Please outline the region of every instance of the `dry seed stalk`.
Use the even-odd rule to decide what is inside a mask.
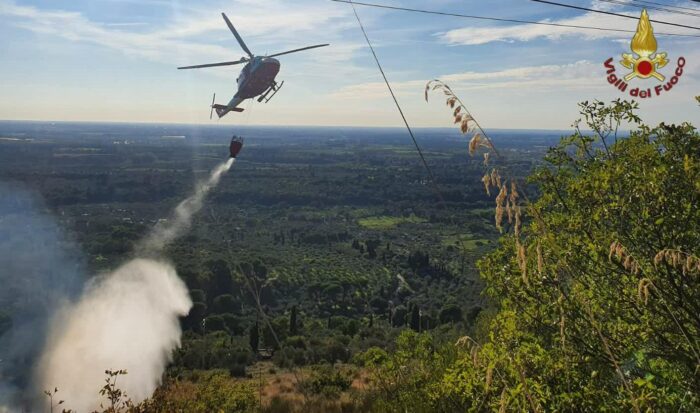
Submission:
[[[657,266],[663,263],[677,269],[680,269],[684,275],[695,274],[700,274],[700,259],[696,256],[677,249],[664,249],[659,251],[654,258],[654,264]]]
[[[488,393],[493,377],[493,372],[494,368],[493,364],[489,364],[487,368],[486,374],[485,385],[485,392]]]
[[[499,413],[506,413],[507,399],[506,397],[507,393],[507,387],[504,387],[501,393],[499,401]]]
[[[525,285],[529,287],[529,281],[527,271],[527,263],[525,246],[521,244],[518,238],[516,238],[516,244],[518,264],[520,269],[522,278]]]
[[[495,221],[496,227],[500,230],[502,230],[502,223],[504,212],[504,204],[506,200],[507,196],[507,190],[505,185],[501,185],[499,194],[496,198],[496,208]]]
[[[491,196],[490,195],[491,179],[491,177],[488,173],[484,175],[482,179],[482,184],[483,182],[487,195]]]
[[[649,286],[653,285],[651,281],[647,278],[642,278],[639,283],[638,286],[638,296],[639,300],[644,302],[645,306],[646,305],[648,304],[649,294]]]
[[[641,269],[638,263],[634,258],[627,250],[619,241],[613,241],[610,246],[609,251],[609,260],[611,261],[614,256],[630,274],[638,275],[641,273]]]

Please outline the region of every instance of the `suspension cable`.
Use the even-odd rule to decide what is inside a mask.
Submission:
[[[674,9],[693,11],[700,11],[700,9],[686,7],[678,6],[667,5],[667,4],[644,0],[630,0],[635,3],[648,4],[662,6]]]
[[[695,12],[686,11],[682,10],[677,10],[665,7],[661,7],[652,5],[646,5],[634,3],[630,3],[622,0],[598,0],[598,1],[617,5],[629,7],[633,7],[643,9],[662,11],[675,14],[685,15],[697,17],[700,17],[699,10]],[[660,6],[665,6],[664,4]]]
[[[592,26],[568,24],[526,20],[464,14],[421,9],[392,6],[374,3],[352,1],[348,0],[330,0],[335,2],[352,4],[361,6],[409,12],[447,16],[479,20],[494,21],[512,23],[527,24],[565,28],[573,28],[577,29],[602,31],[624,33],[636,33],[636,30],[617,29]],[[658,32],[654,35],[661,36],[698,37],[700,37],[700,35],[673,33],[662,33]]]
[[[431,169],[427,162],[423,153],[407,120],[395,94],[384,71],[376,53],[363,25],[355,7],[355,3],[351,0],[345,2],[351,4],[354,14],[366,41],[371,51],[377,66],[396,106],[407,130],[426,170],[431,181],[433,190],[435,191],[443,206],[446,206],[441,192],[437,186],[437,182]]]
[[[639,18],[635,16],[622,14],[608,11],[594,9],[585,7],[566,4],[545,0],[529,0],[534,2],[552,5],[579,10],[587,11],[597,13],[627,18],[630,19],[639,20]],[[648,21],[656,23],[679,27],[692,29],[696,30],[700,30],[700,27],[686,25],[670,22],[649,19],[651,20]]]

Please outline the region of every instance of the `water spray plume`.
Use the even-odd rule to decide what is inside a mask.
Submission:
[[[80,412],[91,411],[99,406],[102,401],[97,391],[104,378],[105,370],[125,369],[129,373],[119,379],[119,387],[135,402],[143,401],[151,395],[160,382],[161,376],[167,364],[171,359],[172,350],[179,347],[181,332],[178,317],[187,315],[192,305],[185,285],[178,277],[173,267],[167,263],[144,259],[134,259],[90,286],[77,304],[57,314],[47,340],[49,346],[37,365],[40,388],[59,388],[61,400],[66,400],[66,406]]]
[[[201,182],[197,184],[193,195],[184,200],[177,206],[173,215],[172,219],[160,224],[144,239],[139,243],[140,247],[139,250],[144,250],[148,253],[156,253],[161,252],[164,247],[169,244],[184,233],[190,226],[193,215],[201,209],[204,198],[211,189],[217,185],[222,175],[231,168],[236,158],[230,158],[227,162],[220,165],[213,170],[208,180]]]
[[[20,352],[17,360],[35,360],[32,378],[3,382],[3,371],[0,365],[0,413],[26,411],[26,406],[16,408],[11,406],[26,404],[26,397],[40,395],[42,390],[58,388],[60,399],[66,402],[60,407],[81,412],[98,410],[105,400],[100,398],[99,392],[106,370],[125,370],[129,373],[119,378],[119,386],[135,404],[150,397],[159,384],[174,349],[179,347],[181,333],[179,317],[187,315],[192,305],[186,286],[179,278],[173,266],[165,261],[136,257],[115,270],[91,279],[77,300],[70,293],[51,300],[52,306],[45,309],[40,317],[13,326],[11,331],[2,335],[3,340],[9,337],[16,341],[9,350],[38,347],[34,353]],[[165,248],[190,227],[193,215],[201,209],[205,197],[219,182],[223,174],[231,168],[235,159],[231,158],[214,169],[207,180],[197,183],[193,194],[179,204],[169,220],[159,223],[137,246],[136,253],[142,257],[162,256]],[[37,285],[51,291],[60,291],[63,286],[50,283],[64,283],[63,278],[52,277],[61,261],[46,251],[37,259],[37,248],[30,245],[22,250],[31,251],[32,260],[23,260],[18,254],[16,244],[8,245],[8,260],[17,264],[1,274],[15,281],[26,274],[41,274],[46,280],[31,285],[33,290],[13,292],[35,298]],[[68,268],[74,279],[82,272],[72,259],[59,268]],[[16,232],[17,243],[30,237],[23,233],[33,227],[22,225]],[[57,237],[43,237],[39,240],[43,245],[52,240],[59,251]],[[39,400],[34,409],[43,410],[45,400]],[[0,346],[0,355],[13,354]],[[14,386],[11,390],[3,391],[10,383]],[[4,245],[0,241],[0,255]],[[33,371],[28,365],[24,370]]]
[[[129,373],[120,379],[120,386],[134,403],[138,403],[148,398],[160,383],[163,371],[171,358],[172,351],[180,345],[181,332],[178,317],[187,315],[192,305],[186,286],[178,277],[173,267],[166,262],[137,258],[128,262],[116,270],[103,276],[87,288],[77,304],[60,312],[52,326],[47,347],[37,366],[37,379],[41,388],[59,387],[62,399],[66,400],[66,406],[79,411],[92,411],[101,405],[94,386],[101,383],[105,370],[125,369]],[[218,184],[222,175],[230,169],[235,159],[231,158],[214,169],[207,180],[197,183],[193,194],[178,205],[171,219],[159,224],[138,244],[137,251],[148,254],[162,254],[164,248],[189,228],[194,214],[199,211],[208,192]]]

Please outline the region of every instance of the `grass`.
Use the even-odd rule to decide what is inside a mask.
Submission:
[[[466,233],[468,234],[456,234],[442,237],[442,245],[447,246],[453,245],[457,245],[461,242],[466,250],[476,250],[479,246],[488,244],[488,239],[473,238],[472,234]]]
[[[428,220],[412,215],[408,217],[377,216],[364,218],[358,220],[358,224],[363,228],[377,230],[384,230],[389,229],[401,224],[408,223],[424,223]]]

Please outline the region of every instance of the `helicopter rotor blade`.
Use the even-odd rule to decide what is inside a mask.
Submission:
[[[180,67],[177,68],[179,69],[189,69],[204,68],[211,67],[226,66],[239,64],[248,62],[250,60],[246,58],[243,58],[237,61],[234,61],[215,63],[206,64],[190,66]]]
[[[222,11],[222,16],[228,26],[230,30],[234,35],[242,48],[251,58],[254,56],[253,54],[248,48],[241,37],[236,30],[231,22],[226,15]]]
[[[210,121],[212,118],[214,109],[215,99],[216,94],[214,92],[211,105],[210,116]]]
[[[329,44],[320,44],[318,45],[310,46],[302,48],[292,50],[274,54],[266,56],[269,57],[274,57],[288,54],[306,50],[316,48],[322,47],[329,46]]]

